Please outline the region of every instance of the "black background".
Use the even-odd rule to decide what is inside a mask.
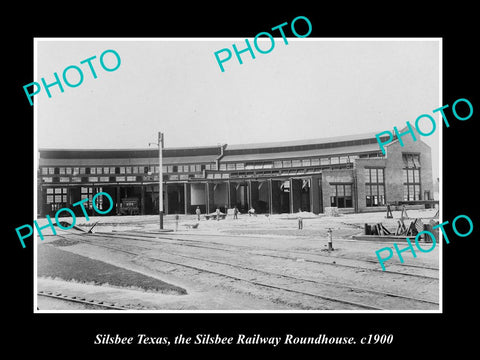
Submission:
[[[314,356],[341,355],[347,350],[359,355],[372,352],[379,356],[433,354],[449,349],[466,354],[469,348],[474,348],[477,334],[475,316],[477,304],[476,283],[478,256],[478,188],[476,139],[480,110],[478,87],[474,90],[480,78],[478,68],[478,19],[473,16],[478,11],[469,5],[458,2],[421,8],[418,4],[390,3],[381,7],[342,3],[337,6],[316,5],[294,8],[290,5],[271,4],[264,9],[244,3],[201,4],[194,7],[185,2],[177,10],[160,2],[142,6],[116,2],[103,6],[92,3],[78,4],[74,6],[34,5],[19,9],[11,6],[2,25],[5,50],[2,57],[4,86],[2,91],[3,119],[3,173],[2,190],[3,220],[2,277],[4,281],[2,296],[4,316],[2,343],[20,353],[31,349],[37,354],[56,356],[70,356],[74,354],[136,355],[149,351],[160,358],[168,352],[190,351],[194,355],[204,350],[211,354],[221,351],[235,353],[244,352],[299,353],[310,350]],[[450,244],[444,246],[443,266],[444,274],[443,292],[444,314],[114,314],[33,314],[33,248],[30,241],[23,250],[14,229],[26,223],[33,225],[33,131],[33,112],[23,91],[23,85],[39,79],[33,79],[33,37],[233,37],[248,38],[301,15],[311,20],[313,30],[310,37],[443,37],[443,104],[450,104],[446,112],[451,126],[443,131],[443,218],[450,221],[460,214],[466,214],[474,221],[474,232],[468,237],[459,239],[447,225]],[[173,337],[181,333],[193,337],[198,333],[236,337],[240,333],[250,335],[283,336],[288,333],[300,336],[354,336],[358,338],[370,334],[394,334],[394,341],[392,345],[318,346],[248,346],[216,345],[166,346],[150,345],[136,346],[92,345],[97,333],[127,336],[146,335]],[[474,114],[468,121],[457,121],[451,113],[451,104],[459,98],[467,98],[473,104]]]

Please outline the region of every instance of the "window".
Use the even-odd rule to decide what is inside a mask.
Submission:
[[[303,159],[302,162],[302,166],[310,166],[311,164],[311,160],[309,159]]]
[[[275,169],[276,168],[281,168],[283,167],[282,162],[283,161],[274,161],[273,165]]]
[[[126,171],[125,167],[120,167],[119,170],[120,170],[120,174],[125,174],[126,172]]]
[[[244,170],[245,166],[245,164],[243,163],[236,163],[236,169],[239,170]]]
[[[46,167],[42,168],[41,169],[41,174],[43,175],[47,175],[48,173],[48,168],[44,168]]]
[[[202,166],[200,164],[196,164],[198,165],[195,165],[195,172],[201,172],[202,170]]]
[[[420,169],[403,169],[403,178],[404,194],[403,199],[404,201],[421,200],[421,190]]]
[[[97,209],[102,210],[103,210],[103,204],[104,206],[103,200],[104,196],[103,195],[101,196],[97,196],[95,200],[96,204],[95,204]],[[102,192],[102,188],[100,187],[101,188],[96,188],[96,193]],[[90,199],[90,203],[92,200],[93,199]]]
[[[80,174],[85,174],[86,173],[86,169],[84,168],[79,168],[80,172]]]
[[[195,165],[190,165],[189,168],[189,172],[195,172],[196,170]]]
[[[245,170],[253,170],[255,166],[255,164],[253,163],[246,163],[245,166]]]
[[[320,164],[320,159],[316,158],[312,159],[311,160],[311,166],[319,166]]]
[[[220,169],[221,171],[225,171],[226,169],[226,165],[227,164],[224,163],[220,164]]]
[[[65,175],[65,169],[66,168],[62,167],[60,168],[59,169],[59,174],[61,175]]]
[[[263,166],[264,169],[269,169],[273,168],[273,163],[269,162],[268,163],[264,163]]]
[[[403,163],[404,161],[403,178],[404,195],[403,197],[404,201],[410,201],[421,200],[421,189],[420,166],[420,154],[402,153]]]
[[[385,197],[384,174],[384,168],[364,168],[365,181],[366,201],[366,207],[382,206],[385,205]]]
[[[348,156],[340,156],[339,161],[341,164],[346,163],[348,163]]]
[[[288,161],[283,161],[283,166],[284,168],[288,168],[292,166],[292,163],[289,159]]]
[[[320,164],[323,165],[330,165],[330,158],[321,158],[320,160]]]
[[[57,210],[65,206],[67,202],[67,188],[47,188],[46,191],[47,195],[46,198],[46,202],[47,204],[51,204],[51,207],[53,211]]]
[[[420,155],[418,154],[403,153],[402,156],[405,168],[420,168]]]
[[[339,164],[339,158],[337,157],[331,157],[331,163],[332,165],[337,164]]]
[[[132,172],[132,167],[128,166],[130,167],[126,167],[126,174],[131,174]]]
[[[227,170],[234,170],[236,169],[235,164],[236,163],[228,163],[227,166]]]
[[[109,170],[111,169],[108,167],[104,167],[103,170],[104,175],[105,174],[109,174],[111,172]]]
[[[292,167],[298,167],[302,166],[301,161],[302,160],[292,160]]]
[[[88,209],[92,209],[93,187],[81,187],[81,198],[82,200],[88,198],[88,202],[85,202],[85,207],[88,207]]]
[[[331,206],[341,208],[348,208],[353,207],[352,198],[352,184],[331,184]]]

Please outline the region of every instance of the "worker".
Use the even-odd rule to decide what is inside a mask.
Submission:
[[[175,218],[175,231],[178,231],[178,229],[179,215],[180,214],[176,213]]]
[[[201,210],[200,209],[198,205],[196,209],[197,220],[200,221]]]
[[[248,211],[249,216],[255,215],[255,210],[252,206]]]
[[[302,213],[301,209],[299,209],[298,224],[298,229],[303,229],[303,218],[301,216],[301,211]]]
[[[217,221],[220,220],[220,212],[221,214],[219,207],[217,207],[216,212]]]
[[[238,211],[239,213],[237,206],[235,206],[234,209],[233,214],[234,212],[234,215],[233,219],[238,219]]]

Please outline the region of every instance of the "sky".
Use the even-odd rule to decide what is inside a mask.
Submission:
[[[352,39],[288,38],[288,46],[281,37],[276,39],[273,51],[261,55],[252,44],[255,60],[247,51],[241,55],[244,64],[239,64],[232,49],[234,43],[240,51],[246,47],[245,39],[84,39],[37,39],[35,81],[44,78],[47,84],[54,82],[54,71],[61,77],[66,66],[75,65],[83,70],[84,80],[77,88],[65,86],[62,94],[56,85],[50,88],[52,97],[48,98],[44,89],[34,97],[38,148],[128,148],[148,148],[150,142],[156,142],[159,130],[165,133],[165,147],[181,147],[290,141],[385,131],[404,127],[407,121],[413,124],[420,114],[432,114],[432,110],[441,106],[440,45],[438,39]],[[101,68],[99,56],[108,49],[116,50],[122,60],[118,70],[109,72]],[[438,176],[440,125],[431,137],[421,137],[432,149],[434,176]],[[226,72],[221,72],[213,53],[225,48],[231,49],[232,58],[223,64]],[[94,79],[88,66],[79,62],[96,55],[92,62],[98,76]],[[104,58],[107,67],[114,67],[117,61],[110,52]],[[76,83],[79,79],[74,69],[67,72],[70,83]],[[261,49],[268,49],[272,43],[267,38],[259,42]],[[439,114],[434,115],[439,125]]]

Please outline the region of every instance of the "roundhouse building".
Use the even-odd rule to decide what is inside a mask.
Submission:
[[[237,206],[242,213],[253,207],[259,213],[294,213],[300,210],[322,213],[326,207],[335,207],[344,212],[359,212],[385,210],[386,204],[404,201],[416,202],[433,198],[433,183],[430,147],[419,139],[413,142],[410,136],[402,136],[403,148],[396,137],[386,148],[386,155],[382,154],[374,133],[360,135],[287,142],[178,148],[164,148],[163,153],[163,194],[165,214],[193,214],[198,205],[203,213]],[[138,214],[158,214],[159,164],[158,149],[86,150],[58,149],[39,149],[38,188],[38,213],[40,217],[54,214],[59,208],[70,207],[81,216],[82,212],[79,206],[71,207],[78,201],[89,197],[87,208],[92,211],[92,197],[99,192],[106,192],[113,198],[114,206],[109,215],[120,214],[124,199],[136,199]],[[99,195],[96,205],[100,210],[106,201]]]

